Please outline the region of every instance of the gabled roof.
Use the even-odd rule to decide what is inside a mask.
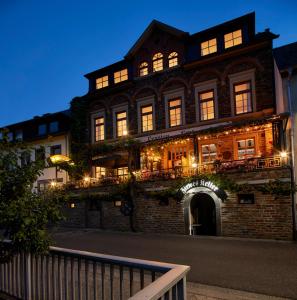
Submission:
[[[143,44],[153,31],[157,28],[164,31],[181,38],[190,34],[188,33],[171,26],[156,20],[153,20],[141,35],[138,39],[125,56],[125,58],[128,58],[132,56]]]
[[[280,71],[283,71],[289,68],[297,69],[297,42],[295,42],[290,44],[286,45],[273,49],[274,56],[277,64]]]

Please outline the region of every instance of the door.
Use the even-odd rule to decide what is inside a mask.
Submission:
[[[190,206],[191,210],[192,234],[201,235],[216,235],[216,212],[214,200],[207,194],[203,193],[199,193],[192,198]]]

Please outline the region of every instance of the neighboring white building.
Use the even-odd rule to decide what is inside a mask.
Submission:
[[[292,169],[292,176],[296,186],[297,180],[297,114],[297,42],[274,49],[274,55],[282,80],[282,91],[283,97],[283,101],[282,110],[289,112],[288,129],[289,136],[287,140],[289,141],[290,145],[289,145]],[[296,226],[297,214],[297,194],[295,193],[294,205],[295,211],[295,234],[297,239],[297,230]]]
[[[21,140],[25,142],[34,149],[31,153],[31,157],[24,157],[20,163],[25,163],[26,160],[35,160],[37,156],[41,157],[45,160],[47,166],[34,184],[34,189],[43,190],[49,187],[67,183],[68,179],[68,174],[63,170],[59,169],[59,167],[52,166],[48,163],[51,156],[58,155],[69,157],[70,153],[69,140],[69,124],[70,126],[69,118],[70,112],[67,110],[61,112],[35,117],[34,118],[23,122],[10,125],[5,127],[9,130],[8,137],[11,140]]]

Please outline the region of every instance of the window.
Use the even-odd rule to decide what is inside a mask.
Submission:
[[[55,145],[50,147],[50,152],[51,156],[60,154],[62,153],[61,149],[61,145]]]
[[[168,101],[169,115],[169,123],[170,127],[178,126],[182,124],[182,105],[181,107],[182,102],[180,98],[176,99]]]
[[[104,140],[105,136],[104,121],[104,117],[94,118],[95,126],[95,142]]]
[[[45,135],[47,132],[47,125],[45,124],[40,124],[38,127],[38,135]]]
[[[144,76],[148,75],[148,63],[146,62],[142,62],[139,67],[139,76]]]
[[[254,138],[249,138],[247,139],[239,140],[237,141],[238,155],[238,159],[243,159],[247,158],[252,157],[255,155],[255,142]]]
[[[35,149],[35,160],[40,160],[44,161],[45,159],[45,149],[43,148],[39,148]]]
[[[206,55],[217,52],[217,43],[216,39],[213,39],[206,41],[202,43],[201,44],[201,56],[205,56]]]
[[[239,194],[237,195],[238,199],[238,203],[241,204],[254,204],[255,202],[255,195],[253,194]]]
[[[163,69],[163,54],[161,53],[156,53],[153,57],[153,72],[162,71]]]
[[[120,112],[116,113],[116,135],[117,137],[126,136],[128,132],[127,131],[127,113],[125,110],[124,112]]]
[[[52,134],[53,133],[58,131],[58,122],[56,121],[52,122],[51,122],[49,126],[49,130]]]
[[[236,84],[234,84],[235,109],[236,113],[236,114],[240,114],[250,112],[252,111],[252,107],[251,90],[251,81],[247,81],[242,83]]]
[[[198,94],[200,106],[200,120],[202,121],[207,120],[214,119],[215,115],[214,108],[214,90],[210,90],[210,91],[201,92]]]
[[[224,39],[225,47],[226,49],[237,45],[242,44],[242,32],[241,30],[237,30],[237,31],[232,32],[224,35]]]
[[[178,54],[177,52],[173,52],[169,54],[168,58],[168,62],[169,68],[173,67],[178,65]]]
[[[117,171],[117,175],[120,181],[124,181],[128,179],[128,167],[121,167],[123,168],[118,168]]]
[[[24,151],[26,152],[22,152],[21,155],[21,166],[23,167],[30,164],[31,160],[31,156],[30,152]]]
[[[96,89],[100,89],[108,86],[109,85],[108,76],[102,76],[104,77],[97,78],[96,81]]]
[[[106,176],[106,168],[100,167],[95,167],[95,178],[99,179],[102,178]]]
[[[124,69],[120,71],[114,73],[114,82],[115,84],[123,81],[128,80],[128,70],[126,69]]]
[[[149,105],[141,107],[141,124],[142,132],[145,132],[153,130],[153,107],[152,105]]]
[[[201,149],[202,155],[202,162],[212,162],[216,159],[217,155],[217,149],[215,144],[209,144],[205,145],[202,145]]]
[[[7,140],[10,142],[12,142],[14,138],[13,132],[8,132],[7,135]]]
[[[22,139],[23,141],[23,134],[22,130],[17,130],[15,133],[15,140],[21,141]]]

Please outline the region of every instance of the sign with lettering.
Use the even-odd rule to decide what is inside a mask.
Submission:
[[[192,128],[188,128],[180,130],[168,131],[163,133],[150,135],[142,137],[137,137],[136,139],[141,142],[148,142],[158,140],[167,139],[172,137],[181,136],[188,134],[193,134],[197,133],[197,134],[201,131],[207,129],[221,126],[226,125],[230,125],[230,122],[225,122],[221,123],[213,124],[209,125],[205,125],[198,127]]]
[[[191,189],[198,187],[203,187],[207,188],[212,191],[220,198],[224,201],[227,197],[227,195],[224,190],[221,189],[211,181],[206,179],[196,179],[191,182],[180,188],[180,192],[184,195],[188,193]]]

